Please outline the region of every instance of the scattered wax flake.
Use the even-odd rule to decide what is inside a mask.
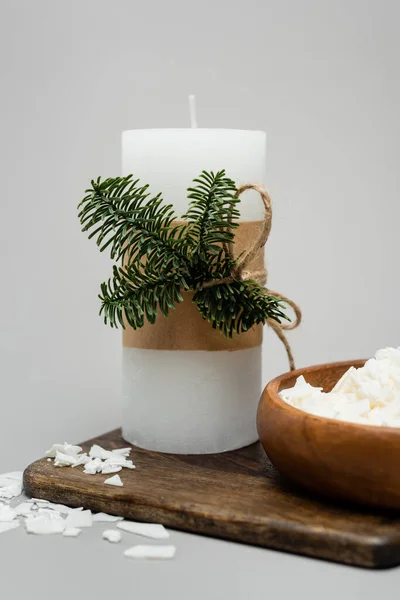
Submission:
[[[105,513],[101,512],[93,515],[93,521],[98,522],[115,522],[122,521],[123,517],[112,515]]]
[[[125,550],[124,555],[129,558],[146,559],[170,559],[174,557],[176,552],[176,547],[171,545],[172,546],[165,546],[137,545]]]
[[[47,462],[52,462],[51,458],[47,458]]]
[[[105,461],[104,465],[116,466],[120,466],[124,468],[128,468],[132,469],[135,468],[131,460],[127,460],[126,457],[116,455],[106,460]]]
[[[11,485],[0,488],[0,498],[8,500],[12,499],[12,498],[20,496],[22,492],[22,485],[18,484],[14,484],[16,485]]]
[[[23,502],[21,503],[15,507],[15,509],[17,516],[25,516],[31,513],[32,503],[28,502]]]
[[[85,465],[91,461],[90,457],[85,453],[80,455],[79,455],[76,460],[72,466],[73,468],[81,465]]]
[[[122,530],[125,531],[154,539],[165,539],[169,538],[169,533],[162,524],[155,524],[138,522],[126,521],[121,521],[123,522],[117,523],[117,527]]]
[[[64,514],[69,514],[73,509],[67,506],[60,504],[50,502],[47,504],[47,508],[59,513]]]
[[[38,508],[48,508],[49,506],[49,502],[45,501],[41,501],[39,500],[34,503],[36,504]]]
[[[116,530],[110,530],[112,529],[108,530],[105,530],[102,534],[102,538],[112,543],[119,543],[121,540],[122,536],[120,532]]]
[[[66,522],[66,528],[74,527],[75,528],[92,527],[92,514],[90,510],[84,510],[82,511],[72,511],[67,515]]]
[[[57,450],[56,456],[54,461],[54,465],[57,467],[64,467],[73,465],[75,463],[76,459],[75,457],[70,455],[64,454],[58,451]]]
[[[19,472],[11,472],[0,475],[0,499],[4,499],[9,500],[22,494],[22,490],[23,484],[22,482],[23,476],[22,472],[18,471]]]
[[[17,512],[12,508],[8,505],[1,505],[0,508],[0,522],[9,522],[13,521],[16,517],[17,516]]]
[[[45,515],[41,515],[36,517],[32,516],[25,520],[25,525],[27,533],[42,535],[63,533],[65,526],[65,522],[62,517],[56,518],[51,518]]]
[[[87,474],[93,475],[97,473],[101,472],[103,463],[101,459],[99,458],[94,458],[85,464],[84,471],[84,473]]]
[[[129,448],[124,448],[116,449],[112,450],[112,453],[118,455],[124,456],[126,457],[130,455],[131,450],[130,446]]]
[[[49,504],[49,501],[44,499],[40,499],[33,497],[29,499],[28,498],[27,502],[34,503],[39,504],[37,503]]]
[[[122,466],[125,468],[132,469],[136,469],[136,467],[132,462],[131,460],[127,460]]]
[[[113,453],[104,449],[98,445],[94,444],[91,448],[89,452],[89,456],[92,458],[97,458],[103,460],[107,459],[113,456]]]
[[[63,535],[63,536],[68,537],[76,537],[81,533],[82,529],[75,527],[68,527],[64,530]]]
[[[18,520],[14,520],[10,522],[0,522],[0,534],[8,531],[14,529],[18,528],[20,526],[20,522]]]
[[[111,459],[116,456],[125,457],[129,456],[130,452],[131,452],[131,448],[122,448],[111,450],[107,450],[98,445],[94,444],[91,448],[89,452],[89,456],[93,458],[99,458],[103,460]]]
[[[102,472],[103,474],[107,474],[116,473],[122,470],[122,466],[106,464],[103,464],[102,468]]]
[[[105,484],[114,486],[121,487],[123,486],[123,483],[119,475],[115,475],[109,478],[104,481]]]
[[[51,449],[47,450],[45,454],[46,457],[56,457],[57,452],[67,455],[77,457],[82,451],[82,447],[72,445],[65,442],[64,444],[54,444]]]
[[[50,519],[56,520],[60,520],[62,517],[60,512],[56,511],[46,508],[39,508],[37,514],[41,516],[45,516]]]

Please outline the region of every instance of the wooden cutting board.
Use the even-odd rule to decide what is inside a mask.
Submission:
[[[169,527],[206,535],[358,566],[383,568],[400,564],[400,514],[384,512],[379,514],[370,510],[330,503],[311,496],[283,480],[265,455],[261,445],[257,443],[240,450],[214,455],[173,455],[152,452],[133,447],[131,457],[136,466],[135,470],[122,469],[120,475],[125,487],[104,486],[105,475],[85,475],[81,468],[58,468],[44,458],[30,465],[24,472],[25,490],[29,495],[72,506],[83,506],[94,511],[103,511],[135,520],[158,522]],[[94,442],[107,449],[129,446],[121,437],[121,430],[116,430],[81,444],[86,452]]]

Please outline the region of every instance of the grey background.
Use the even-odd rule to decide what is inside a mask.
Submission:
[[[185,127],[188,123],[187,93],[197,94],[199,126],[262,129],[268,132],[268,186],[274,201],[275,218],[267,252],[271,287],[291,296],[304,308],[304,324],[290,336],[299,366],[330,360],[369,356],[379,347],[400,344],[398,302],[399,140],[399,4],[388,0],[197,1],[73,0],[0,0],[0,34],[0,173],[1,177],[0,296],[0,471],[22,468],[55,441],[78,441],[119,425],[120,334],[104,327],[97,315],[99,282],[108,276],[110,264],[80,232],[75,209],[91,176],[120,173],[120,133],[123,129],[147,127]],[[370,573],[178,533],[174,534],[180,549],[176,562],[154,566],[124,561],[117,550],[97,541],[95,530],[79,540],[24,538],[22,530],[1,536],[0,557],[32,573],[41,570],[41,597],[51,597],[57,577],[63,578],[59,599],[74,591],[106,598],[114,587],[121,593],[140,593],[141,597],[240,598],[257,597],[268,588],[277,597],[316,597],[372,598],[384,589],[388,598],[398,578],[397,571]],[[267,332],[265,347],[265,381],[287,368],[284,352],[277,340]],[[30,578],[21,572],[6,585],[20,593]]]

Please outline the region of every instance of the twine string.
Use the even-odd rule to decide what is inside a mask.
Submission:
[[[260,196],[263,202],[264,208],[264,218],[262,227],[258,238],[250,248],[239,257],[235,266],[230,275],[222,279],[215,280],[201,283],[203,288],[212,287],[217,285],[233,283],[235,281],[240,281],[253,280],[263,286],[267,283],[268,274],[266,269],[256,270],[249,270],[248,267],[263,249],[268,240],[270,234],[272,222],[272,206],[271,199],[267,191],[261,186],[257,184],[246,184],[237,189],[237,197],[248,190],[255,190]],[[302,317],[301,309],[295,302],[275,291],[265,288],[265,293],[275,297],[290,306],[293,310],[295,315],[295,319],[288,323],[280,323],[274,319],[270,318],[266,319],[266,324],[274,331],[283,344],[285,348],[289,362],[290,370],[294,370],[295,366],[293,354],[291,348],[284,331],[294,329],[300,325]],[[234,242],[232,242],[225,248],[233,258],[234,254]]]

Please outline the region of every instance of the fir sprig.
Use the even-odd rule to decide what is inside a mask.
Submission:
[[[177,221],[172,205],[165,205],[160,194],[152,197],[148,187],[132,176],[93,180],[79,207],[79,217],[83,231],[90,231],[89,238],[94,238],[101,251],[109,250],[111,258],[123,264],[114,266],[112,278],[101,285],[101,312],[105,322],[114,327],[129,325],[135,329],[143,326],[146,320],[154,324],[159,312],[166,316],[178,303],[183,301],[182,291],[195,290],[193,299],[204,319],[227,336],[247,331],[254,325],[272,318],[279,322],[285,317],[279,300],[254,281],[234,281],[230,283],[219,283],[208,287],[203,284],[228,278],[237,264],[229,249],[234,240],[240,214],[237,207],[239,200],[234,182],[222,170],[216,173],[203,171],[188,190],[190,203],[182,222]]]
[[[200,176],[192,181],[198,185],[188,189],[188,197],[191,201],[187,213],[182,217],[190,223],[187,235],[191,242],[192,254],[202,260],[209,260],[210,255],[220,254],[221,244],[228,244],[234,241],[234,229],[239,225],[234,220],[241,216],[236,206],[240,201],[236,194],[236,187],[233,181],[225,176],[225,171],[221,171],[214,174],[203,171]]]
[[[148,191],[148,185],[140,186],[138,180],[134,180],[132,174],[126,177],[110,178],[103,181],[99,178],[91,183],[93,188],[86,190],[87,194],[80,204],[79,218],[84,232],[91,230],[89,238],[96,237],[96,242],[102,252],[110,246],[110,256],[117,261],[122,260],[129,263],[134,262],[139,262],[143,256],[156,256],[166,260],[164,267],[175,266],[185,258],[184,239],[182,235],[184,224],[173,226],[173,222],[176,218],[172,205],[163,205],[161,193],[151,199]]]
[[[233,332],[245,332],[255,325],[266,322],[266,318],[272,318],[279,322],[286,317],[282,310],[279,299],[265,293],[264,289],[255,281],[248,280],[243,282],[237,281],[227,284],[220,284],[197,291],[194,298],[202,315],[214,328],[218,329],[228,337],[232,337]]]

